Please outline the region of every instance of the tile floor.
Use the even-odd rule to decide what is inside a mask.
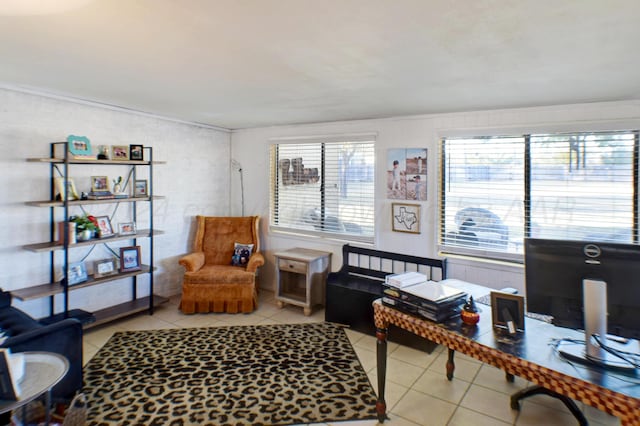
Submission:
[[[520,412],[510,409],[509,395],[528,384],[518,377],[513,384],[505,381],[504,372],[465,356],[456,353],[455,379],[449,383],[445,376],[446,351],[440,346],[431,354],[390,343],[388,347],[388,364],[386,394],[389,419],[384,424],[394,426],[437,425],[520,425],[576,425],[576,421],[564,406],[553,398],[538,396],[523,401]],[[188,327],[314,322],[324,321],[324,310],[318,309],[309,317],[304,316],[301,308],[293,306],[277,309],[272,292],[261,290],[259,309],[251,314],[206,314],[184,315],[178,310],[179,297],[174,297],[167,303],[158,308],[153,316],[139,315],[87,331],[84,340],[84,361],[88,361],[115,331]],[[348,330],[348,335],[372,384],[377,392],[375,337]],[[617,419],[597,410],[579,403],[592,426],[620,424]],[[340,425],[369,426],[379,424],[376,420],[338,423]]]

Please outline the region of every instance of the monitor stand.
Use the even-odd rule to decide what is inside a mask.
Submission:
[[[609,353],[593,340],[592,336],[597,335],[602,344],[608,345],[606,340],[607,322],[607,285],[605,281],[590,279],[583,279],[583,300],[585,333],[584,344],[572,342],[561,342],[558,346],[559,354],[569,360],[588,365],[594,365],[606,369],[632,371],[636,369],[633,365],[616,356]]]

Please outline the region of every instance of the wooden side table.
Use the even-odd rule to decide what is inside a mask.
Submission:
[[[21,393],[20,397],[16,401],[0,400],[0,414],[23,407],[23,419],[24,417],[24,409],[28,403],[45,394],[45,411],[46,417],[45,424],[48,425],[50,421],[51,395],[51,389],[67,374],[69,367],[69,362],[65,357],[56,353],[46,352],[24,352],[25,363],[25,367],[23,379],[19,382]]]
[[[275,253],[276,273],[276,298],[278,307],[283,308],[287,303],[303,307],[305,316],[311,315],[312,307],[319,304],[324,305],[326,280],[330,267],[331,253],[327,252],[302,248],[295,248],[281,252]]]

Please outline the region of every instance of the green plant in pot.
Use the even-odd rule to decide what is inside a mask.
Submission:
[[[77,239],[80,241],[85,241],[91,239],[95,234],[98,230],[97,223],[96,219],[90,215],[85,215],[81,216],[71,216],[69,221],[75,223]]]

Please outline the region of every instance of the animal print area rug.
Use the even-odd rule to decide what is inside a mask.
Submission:
[[[375,419],[375,393],[343,329],[328,323],[173,329],[162,330],[117,332],[91,360],[84,370],[84,392],[87,397],[87,425],[287,425],[354,420]]]

